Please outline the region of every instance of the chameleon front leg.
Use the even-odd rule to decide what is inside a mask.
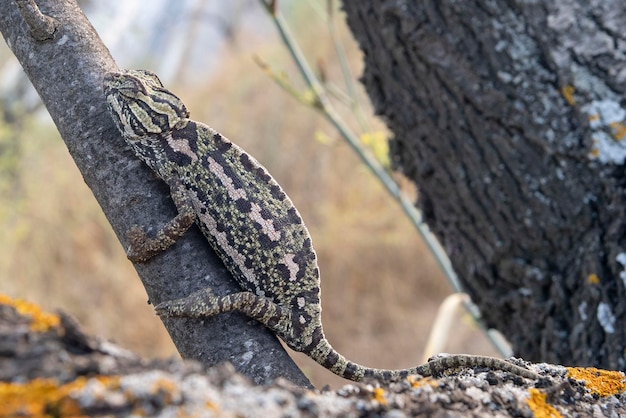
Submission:
[[[191,226],[195,220],[195,210],[185,188],[179,180],[175,180],[170,183],[171,197],[179,213],[171,220],[161,227],[154,238],[149,238],[144,229],[139,226],[135,225],[131,228],[127,234],[127,238],[130,244],[127,253],[127,257],[134,262],[144,262],[173,245]]]
[[[216,296],[209,287],[197,291],[184,298],[162,302],[155,307],[156,312],[161,318],[174,317],[207,318],[226,312],[238,311],[259,322],[276,333],[287,343],[294,338],[291,334],[292,326],[292,315],[290,310],[278,305],[265,297],[259,296],[251,292],[243,292],[235,293],[224,296]]]

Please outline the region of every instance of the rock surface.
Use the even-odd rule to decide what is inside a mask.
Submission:
[[[626,417],[626,379],[623,373],[586,368],[574,368],[545,364],[537,364],[529,366],[546,378],[533,382],[504,372],[468,369],[434,379],[415,377],[383,386],[375,382],[360,384],[351,383],[336,391],[310,391],[280,380],[269,386],[254,385],[236,373],[230,365],[206,370],[197,363],[174,360],[146,360],[113,344],[83,333],[74,320],[62,313],[52,314],[43,312],[35,305],[0,295],[0,416],[129,416],[231,416],[346,417],[379,416],[390,417],[422,416],[445,417],[513,416],[524,417],[593,416]]]

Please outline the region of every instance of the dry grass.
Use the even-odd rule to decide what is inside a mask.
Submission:
[[[435,264],[399,208],[344,144],[338,140],[325,145],[313,139],[318,129],[335,139],[335,134],[321,118],[286,95],[255,66],[248,51],[239,47],[236,52],[222,53],[220,72],[208,83],[196,79],[193,85],[170,86],[189,106],[194,119],[206,122],[245,148],[268,168],[287,191],[307,222],[319,255],[322,278],[323,319],[327,336],[340,352],[355,361],[374,367],[407,367],[418,363],[437,306],[449,290]],[[164,329],[146,302],[147,297],[131,265],[54,129],[30,124],[19,139],[23,145],[13,192],[0,195],[0,291],[36,302],[51,310],[61,308],[75,315],[92,332],[111,339],[146,356],[174,355],[175,351]],[[461,322],[448,351],[492,353],[486,344],[470,327]],[[302,47],[314,57],[327,57],[329,77],[339,80],[338,69],[332,63],[331,44],[318,39],[307,39]],[[296,359],[317,385],[346,383],[297,354]],[[287,55],[278,45],[270,44],[256,50],[265,60],[281,68],[278,57]],[[348,43],[350,59],[357,68],[361,56],[344,27],[343,36]],[[315,23],[302,22],[302,33],[323,33],[323,28],[307,27]]]

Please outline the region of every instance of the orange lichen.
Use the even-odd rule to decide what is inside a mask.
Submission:
[[[220,410],[218,406],[214,402],[210,401],[206,401],[205,403],[205,407],[208,411],[209,410],[217,412]]]
[[[170,379],[160,378],[155,381],[152,386],[152,392],[161,396],[166,404],[171,404],[178,391],[177,385]]]
[[[374,388],[373,391],[373,397],[375,401],[382,405],[387,405],[387,401],[385,397],[385,393],[384,389],[380,388]]]
[[[417,376],[408,376],[407,379],[413,388],[418,388],[426,384],[428,384],[434,387],[438,385],[439,383],[435,380],[430,377],[420,378],[415,377]]]
[[[561,88],[561,92],[563,96],[569,105],[574,106],[576,103],[574,96],[575,88],[570,85],[566,85],[568,86],[564,86]]]
[[[568,377],[578,380],[584,381],[586,387],[593,393],[601,397],[617,394],[626,391],[626,378],[623,372],[602,370],[590,367],[591,368],[567,368],[568,372]]]
[[[45,312],[37,305],[20,299],[14,299],[4,294],[0,294],[0,303],[14,307],[21,315],[30,317],[31,321],[30,327],[33,332],[45,332],[52,328],[57,327],[60,322],[58,315]]]
[[[617,122],[613,122],[609,124],[613,131],[613,137],[616,141],[620,141],[626,137],[626,126],[622,123]]]
[[[77,401],[71,397],[72,392],[82,389],[89,379],[84,377],[80,377],[73,381],[65,384],[60,384],[54,379],[37,378],[25,383],[8,383],[0,382],[0,405],[2,405],[2,416],[27,416],[32,418],[57,416],[61,417],[65,416],[78,417],[84,416]],[[95,378],[108,387],[119,387],[119,377],[109,376],[100,376]]]
[[[53,379],[36,379],[24,384],[4,383],[0,383],[0,404],[4,406],[4,412],[8,415],[39,417],[49,416],[52,410],[58,416],[78,415],[80,410],[76,401],[68,398],[69,392],[75,388],[74,384],[60,385]]]
[[[600,115],[598,114],[592,114],[588,116],[588,121],[590,122],[594,122],[600,119]]]
[[[587,278],[588,283],[593,285],[601,283],[600,282],[600,280],[597,274],[593,273],[591,274],[589,274]]]
[[[534,417],[539,418],[559,418],[563,416],[552,406],[547,403],[546,400],[547,395],[535,388],[531,388],[529,391],[530,396],[527,403],[532,412]]]
[[[593,157],[598,157],[599,155],[599,150],[596,148],[595,148],[590,151],[592,152],[590,152]]]

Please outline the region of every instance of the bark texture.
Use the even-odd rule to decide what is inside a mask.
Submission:
[[[38,6],[44,14],[54,19],[55,32],[50,36],[46,33],[50,21],[40,27],[33,21],[29,28],[27,20],[36,20],[32,2],[4,0],[0,4],[0,31],[41,97],[87,184],[91,189],[123,245],[127,246],[126,233],[133,224],[148,226],[154,232],[175,214],[175,208],[169,197],[169,190],[149,169],[134,156],[117,131],[106,109],[101,83],[105,72],[117,70],[115,63],[95,31],[82,13],[74,0],[38,0]],[[241,315],[219,315],[211,320],[168,320],[165,324],[181,355],[209,365],[230,361],[236,369],[258,383],[267,383],[281,376],[303,386],[311,384],[291,360],[274,335],[259,324]],[[184,296],[202,287],[211,286],[219,294],[233,293],[239,289],[198,229],[194,227],[171,249],[147,263],[135,265],[152,303]],[[139,326],[129,317],[128,326]]]
[[[625,223],[626,87],[626,9],[620,0],[593,1],[575,0],[543,1],[415,1],[366,0],[344,2],[349,24],[365,55],[365,69],[362,79],[378,114],[385,118],[394,135],[390,146],[395,165],[419,187],[419,205],[427,222],[448,253],[456,271],[489,327],[500,329],[511,342],[516,354],[532,361],[598,366],[613,369],[626,369],[626,244]]]

